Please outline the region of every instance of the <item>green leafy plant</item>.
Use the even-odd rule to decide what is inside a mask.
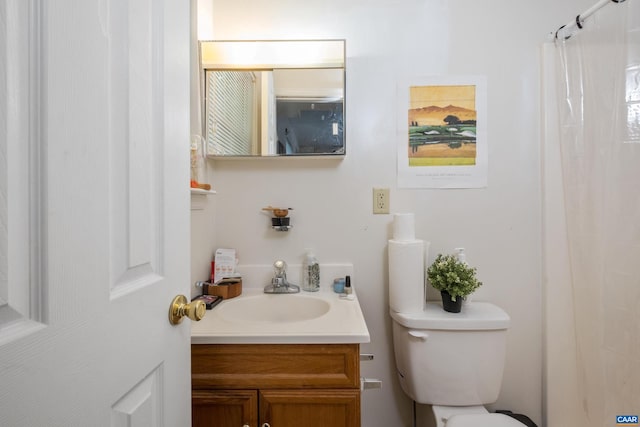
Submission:
[[[470,266],[464,262],[458,260],[455,255],[448,255],[438,254],[432,265],[427,268],[427,276],[431,284],[436,290],[448,292],[451,296],[451,300],[455,302],[458,297],[465,297],[473,292],[482,285],[482,282],[478,281],[476,277],[476,268]]]

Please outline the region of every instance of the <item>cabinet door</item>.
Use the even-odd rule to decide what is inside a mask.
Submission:
[[[241,427],[246,426],[253,427],[257,426],[257,390],[194,390],[192,393],[192,427]]]
[[[360,427],[360,392],[357,388],[350,390],[260,390],[259,394],[260,404],[260,424],[268,423],[272,427],[356,427]]]

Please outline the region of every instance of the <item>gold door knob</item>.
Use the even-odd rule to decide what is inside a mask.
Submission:
[[[169,320],[172,325],[176,325],[180,323],[185,315],[194,321],[198,321],[202,319],[206,312],[206,304],[201,300],[189,302],[184,295],[178,295],[173,300],[170,306],[169,313]]]

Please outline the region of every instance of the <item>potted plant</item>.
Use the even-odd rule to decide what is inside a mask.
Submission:
[[[458,313],[461,311],[462,300],[482,285],[482,282],[478,281],[476,277],[476,268],[470,266],[465,262],[460,260],[454,255],[448,255],[438,254],[435,260],[427,270],[427,276],[432,286],[441,292],[444,310],[449,312]]]

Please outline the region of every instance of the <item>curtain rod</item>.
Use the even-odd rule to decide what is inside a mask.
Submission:
[[[600,0],[590,8],[584,12],[577,15],[575,19],[564,25],[558,28],[555,33],[555,39],[558,39],[558,34],[561,30],[568,35],[564,37],[564,41],[568,39],[574,34],[573,31],[575,28],[579,29],[583,29],[583,23],[598,10],[611,2],[616,3],[622,3],[627,0]]]

